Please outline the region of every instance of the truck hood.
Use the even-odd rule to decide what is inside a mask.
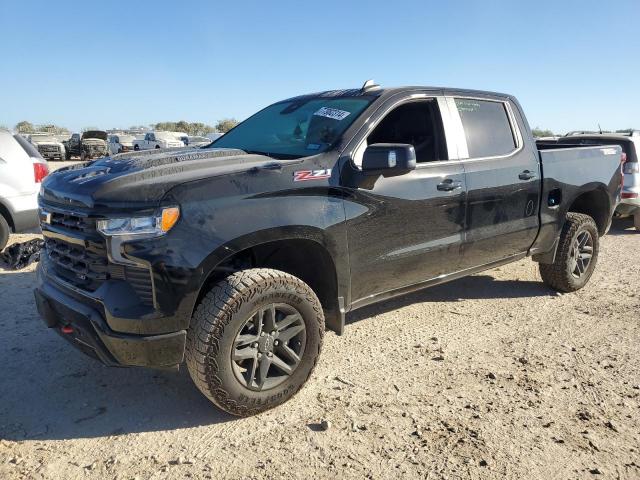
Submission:
[[[126,209],[156,206],[165,194],[176,185],[200,179],[263,169],[279,169],[283,161],[277,161],[262,155],[248,154],[242,150],[228,149],[202,149],[186,148],[176,149],[154,150],[116,155],[86,164],[81,164],[58,170],[46,177],[42,185],[41,196],[42,200],[60,205],[73,206],[99,210],[103,208],[128,210]]]

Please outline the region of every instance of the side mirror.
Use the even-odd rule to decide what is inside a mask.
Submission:
[[[393,176],[406,174],[416,168],[416,156],[414,147],[409,144],[386,144],[380,143],[368,146],[364,152],[362,164],[362,170],[365,175],[374,175]]]

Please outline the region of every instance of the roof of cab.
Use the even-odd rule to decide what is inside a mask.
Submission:
[[[374,98],[383,97],[387,98],[394,95],[413,91],[432,92],[436,94],[457,95],[479,97],[511,98],[511,95],[496,92],[466,89],[426,86],[406,86],[387,88],[380,88],[376,85],[377,88],[358,88],[335,90],[330,90],[301,95],[289,98],[276,103],[307,101],[316,98],[342,98],[365,97]]]

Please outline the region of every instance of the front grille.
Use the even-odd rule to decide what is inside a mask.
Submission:
[[[38,149],[40,153],[60,153],[60,150],[58,146],[54,145],[40,145],[39,144]]]
[[[51,212],[50,223],[42,225],[45,238],[45,250],[49,265],[49,270],[62,280],[82,290],[89,292],[95,292],[106,280],[123,281],[130,285],[138,297],[141,303],[145,305],[153,305],[153,290],[150,269],[142,267],[127,266],[110,263],[107,255],[106,244],[103,238],[96,234],[96,219],[82,214],[55,209],[44,206],[45,210]],[[81,244],[66,240],[82,238]]]
[[[106,252],[104,248],[100,249],[97,248],[92,251],[86,248],[58,239],[50,238],[46,238],[45,245],[48,258],[53,265],[56,274],[66,281],[81,289],[91,292],[95,291],[105,281],[109,278],[108,273],[108,262]]]
[[[84,148],[85,152],[92,156],[100,156],[106,154],[106,147],[98,145],[85,145]]]
[[[84,232],[95,231],[96,227],[95,219],[68,212],[52,212],[51,217],[51,226],[58,227],[78,232]]]

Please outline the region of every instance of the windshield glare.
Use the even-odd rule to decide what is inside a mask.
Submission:
[[[324,152],[332,148],[341,137],[344,132],[365,109],[372,100],[360,97],[326,98],[314,97],[282,102],[272,105],[257,113],[211,144],[209,148],[233,148],[285,158],[295,158],[309,156]]]

